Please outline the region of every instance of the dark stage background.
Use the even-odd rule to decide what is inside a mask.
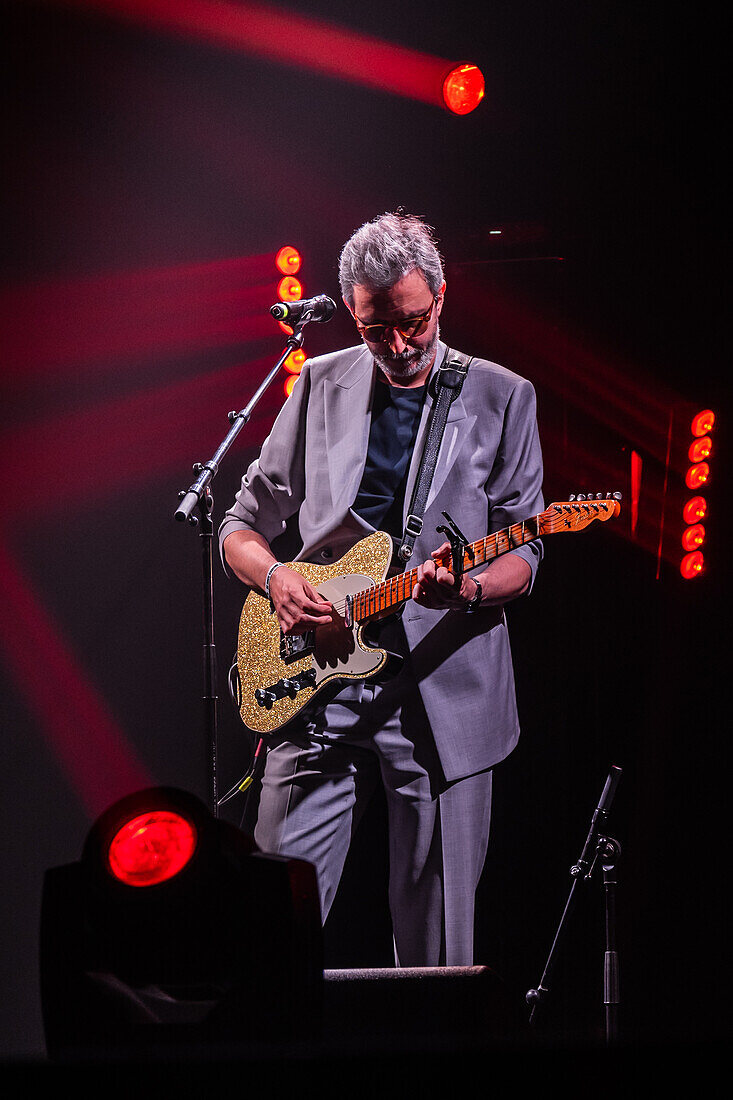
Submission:
[[[5,3],[1,14],[5,201],[3,206],[2,553],[3,955],[2,1056],[10,1059],[43,1056],[37,969],[39,901],[44,869],[77,859],[90,822],[114,799],[147,783],[179,786],[208,798],[200,696],[201,599],[197,534],[172,522],[178,494],[227,431],[226,412],[244,406],[280,350],[279,334],[266,309],[275,299],[274,253],[286,243],[302,250],[304,290],[338,297],[337,256],[344,239],[363,221],[398,205],[437,226],[449,279],[441,331],[452,345],[495,360],[530,378],[537,388],[548,501],[579,491],[623,491],[622,518],[546,544],[546,560],[532,596],[509,610],[523,731],[519,748],[496,772],[492,845],[480,892],[477,961],[495,968],[518,999],[538,981],[591,815],[611,764],[624,767],[612,825],[623,847],[619,917],[624,1031],[629,1042],[701,1043],[727,1035],[728,932],[721,897],[727,866],[728,723],[723,714],[727,650],[723,604],[727,527],[722,489],[729,459],[722,337],[722,42],[711,24],[607,2],[373,3],[357,8],[312,0],[297,12],[425,54],[478,64],[486,76],[487,96],[476,112],[460,118],[431,104],[247,52],[102,14],[94,4]],[[389,965],[381,809],[376,803],[355,846],[326,934],[327,966]],[[573,920],[546,1011],[547,1034],[562,1047],[602,1034],[602,889],[591,883]],[[706,406],[717,411],[705,573],[690,583],[679,577],[676,528],[688,416]],[[225,674],[235,642],[242,593],[217,570],[215,592],[221,683],[219,787],[226,791],[248,767],[250,743],[226,697]],[[219,473],[213,490],[218,523],[284,398],[278,381]],[[331,323],[306,330],[310,355],[356,341],[343,307]],[[631,533],[631,452],[643,460],[638,524]],[[664,498],[665,455],[672,415],[672,459]],[[657,557],[662,503],[667,509],[661,560]],[[228,820],[240,821],[241,799],[224,808]]]

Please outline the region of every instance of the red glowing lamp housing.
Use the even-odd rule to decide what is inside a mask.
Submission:
[[[470,113],[479,105],[485,94],[485,83],[482,71],[473,63],[462,63],[451,70],[444,79],[442,91],[444,103],[448,110],[459,115],[464,115]]]
[[[134,887],[149,887],[165,881],[177,874],[187,865],[195,851],[198,837],[195,824],[179,813],[169,810],[154,810],[135,816],[121,826],[111,839],[107,853],[107,863],[111,874],[121,882]]]
[[[684,507],[683,513],[683,517],[686,524],[695,524],[704,519],[707,514],[707,500],[702,496],[696,496],[687,501]]]
[[[297,301],[302,298],[303,290],[302,286],[299,280],[292,276],[286,276],[279,282],[277,290],[278,296],[281,301]]]
[[[686,476],[686,485],[693,490],[699,488],[708,482],[710,474],[710,465],[706,462],[701,462],[695,464],[688,469]]]
[[[704,544],[705,536],[705,529],[703,525],[698,523],[686,528],[683,533],[681,541],[683,549],[687,551],[694,551]]]
[[[698,437],[704,436],[711,432],[715,424],[715,413],[711,410],[707,409],[701,411],[693,418],[690,429],[693,436]]]
[[[275,262],[277,268],[282,274],[289,275],[295,275],[299,271],[301,264],[301,257],[298,251],[292,246],[284,246],[276,253]]]
[[[704,558],[701,551],[695,551],[685,555],[682,560],[680,566],[680,573],[684,579],[693,579],[699,575],[703,570],[704,566]]]

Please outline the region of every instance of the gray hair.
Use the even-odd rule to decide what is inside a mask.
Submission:
[[[436,297],[444,281],[442,260],[437,248],[433,228],[414,215],[387,212],[362,225],[343,246],[339,262],[339,278],[342,296],[353,307],[353,289],[355,285],[364,285],[373,290],[387,289],[416,269],[423,275],[432,294]]]

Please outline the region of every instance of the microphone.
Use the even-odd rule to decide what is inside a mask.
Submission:
[[[323,322],[329,321],[336,309],[336,304],[331,298],[325,295],[319,295],[313,298],[289,302],[278,302],[270,308],[270,312],[276,320],[295,324],[300,322],[305,323],[310,321]]]

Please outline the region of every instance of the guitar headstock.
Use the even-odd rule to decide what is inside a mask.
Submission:
[[[551,503],[539,517],[539,535],[561,532],[581,530],[597,519],[604,522],[618,515],[620,511],[621,492],[602,494],[571,494],[567,501]]]

